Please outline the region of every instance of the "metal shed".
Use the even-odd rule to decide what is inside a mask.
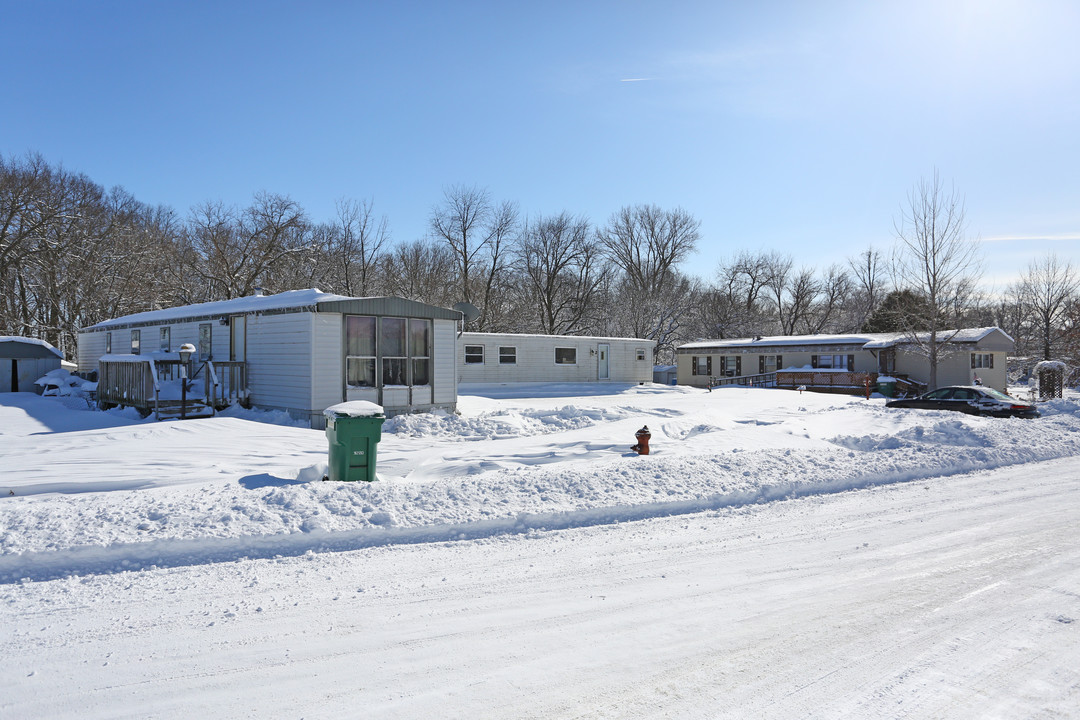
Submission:
[[[62,353],[48,342],[39,339],[15,336],[0,336],[0,392],[34,392],[36,388],[34,382],[49,371],[61,368]]]

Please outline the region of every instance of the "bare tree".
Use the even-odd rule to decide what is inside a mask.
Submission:
[[[504,304],[504,281],[510,246],[516,238],[519,225],[517,206],[509,201],[494,205],[486,189],[456,185],[445,189],[443,202],[432,211],[429,224],[434,235],[444,241],[451,250],[457,270],[459,298],[478,305],[481,315],[474,325],[477,330],[485,330],[498,325],[499,305]]]
[[[428,240],[416,240],[411,242],[398,245],[389,253],[381,258],[387,293],[405,298],[448,307],[459,300],[454,286],[453,259],[451,251],[444,245]]]
[[[870,247],[857,256],[848,260],[848,264],[853,276],[854,326],[858,328],[863,326],[875,311],[882,300],[885,270],[884,265],[880,252]]]
[[[189,222],[189,240],[198,257],[197,273],[211,286],[211,294],[218,300],[250,295],[271,277],[276,265],[304,251],[304,231],[307,225],[306,217],[299,205],[287,197],[268,193],[258,193],[250,207],[238,212],[219,203],[207,202],[193,208]]]
[[[530,318],[540,332],[547,334],[576,334],[584,332],[594,319],[593,315],[599,310],[598,301],[606,276],[606,270],[588,221],[565,213],[554,216],[540,218],[526,225],[518,251],[517,265],[528,300],[525,304],[531,307]]]
[[[390,237],[386,216],[375,219],[373,211],[373,200],[360,201],[340,199],[336,203],[337,216],[332,226],[335,232],[330,241],[330,251],[337,259],[342,275],[341,292],[351,296],[367,296],[372,293],[375,270],[379,256]]]
[[[1033,316],[1042,357],[1047,360],[1051,359],[1055,346],[1066,330],[1064,321],[1069,302],[1075,299],[1080,291],[1080,279],[1069,261],[1062,262],[1053,252],[1031,262],[1020,280],[1019,293],[1022,302]]]
[[[918,319],[925,322],[929,331],[923,335],[915,331],[915,317],[908,324],[908,342],[927,356],[929,363],[929,389],[937,388],[938,363],[953,335],[942,335],[944,318],[948,318],[957,298],[970,291],[973,279],[981,269],[977,243],[967,237],[967,230],[963,197],[953,188],[945,188],[936,170],[929,180],[922,179],[910,193],[894,226],[898,242],[892,258],[892,275],[898,287],[911,289],[925,300],[930,317]]]

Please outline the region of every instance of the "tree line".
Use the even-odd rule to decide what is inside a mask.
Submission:
[[[734,249],[708,279],[686,272],[685,266],[702,241],[699,222],[690,212],[647,204],[625,206],[600,223],[565,210],[526,216],[513,201],[495,199],[486,188],[450,185],[431,206],[425,237],[395,242],[386,217],[378,215],[371,200],[338,199],[333,217],[318,222],[288,196],[260,191],[245,208],[207,200],[182,216],[170,207],[145,205],[120,187],[107,190],[87,177],[31,155],[0,158],[0,334],[40,337],[72,357],[79,328],[126,314],[186,304],[312,287],[348,296],[394,295],[445,307],[467,300],[481,311],[467,330],[648,338],[655,343],[658,361],[672,361],[675,346],[694,339],[828,333],[943,330],[952,327],[998,325],[1017,340],[1017,354],[1078,361],[1080,308],[1076,269],[1052,255],[1032,262],[1020,281],[997,296],[979,293],[977,247],[966,235],[962,200],[935,177],[916,186],[896,223],[896,243],[888,251],[868,248],[826,268],[795,264],[792,256],[768,250]]]

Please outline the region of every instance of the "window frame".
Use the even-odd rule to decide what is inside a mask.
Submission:
[[[465,365],[485,365],[486,348],[483,344],[475,345],[464,345],[463,350],[464,354],[463,361]]]
[[[575,366],[578,364],[577,359],[578,352],[578,347],[562,346],[554,347],[553,361],[556,366]],[[560,351],[571,352],[573,360],[569,362],[565,360],[560,361]]]
[[[646,361],[646,348],[636,348],[635,351],[637,361]]]
[[[134,329],[130,331],[130,354],[135,355],[141,354],[141,331],[138,329]]]
[[[345,315],[345,383],[347,388],[376,388],[380,386],[378,360],[378,320],[377,316],[357,315]],[[354,318],[371,321],[371,355],[359,353],[350,354],[349,340],[350,324],[357,325],[367,324],[360,322],[349,323]],[[364,372],[363,376],[371,378],[371,384],[353,384],[351,380],[353,374],[352,369],[361,364],[368,364],[368,372]],[[355,348],[359,351],[364,348]]]
[[[171,331],[170,327],[166,326],[159,329],[159,350],[162,352],[171,352]]]
[[[112,332],[105,332],[105,354],[112,354]]]
[[[517,365],[517,346],[498,346],[498,353],[499,365]]]
[[[212,323],[200,323],[197,328],[198,336],[198,352],[199,360],[203,361],[211,359],[212,355],[212,347],[213,327]]]

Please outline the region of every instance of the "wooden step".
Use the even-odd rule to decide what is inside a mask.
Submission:
[[[185,418],[189,418],[212,417],[215,413],[214,409],[200,400],[188,400],[185,405],[184,412]],[[179,419],[181,416],[181,402],[170,400],[168,401],[160,401],[158,404],[157,413],[159,419]]]

